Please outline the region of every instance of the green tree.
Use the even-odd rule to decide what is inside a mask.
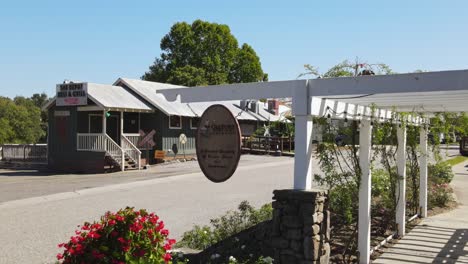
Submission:
[[[141,77],[145,80],[190,86],[211,85],[229,83],[267,81],[267,75],[263,72],[259,58],[254,50],[251,46],[244,44],[239,48],[238,41],[231,33],[230,28],[226,25],[208,22],[200,20],[196,20],[191,24],[184,22],[175,23],[171,28],[170,32],[162,38],[160,45],[162,52],[159,58],[156,58],[154,64],[149,67],[149,71]]]
[[[0,144],[9,143],[37,143],[41,137],[45,136],[45,133],[41,126],[41,113],[40,108],[37,107],[32,99],[23,97],[17,97],[13,100],[1,96],[0,101]]]
[[[350,77],[360,75],[365,75],[374,74],[381,75],[392,74],[393,72],[389,66],[385,64],[381,63],[376,63],[372,64],[360,62],[357,60],[353,63],[347,60],[342,61],[344,62],[339,63],[332,67],[324,73],[320,74],[318,68],[312,65],[308,64],[304,64],[305,72],[298,75],[298,77],[301,77],[309,75],[326,78],[343,77]]]

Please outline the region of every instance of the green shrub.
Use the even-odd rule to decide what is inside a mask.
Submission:
[[[438,184],[436,183],[432,183],[429,188],[428,199],[428,206],[429,208],[440,207],[447,207],[450,202],[454,200],[453,199],[452,195],[453,191],[447,183]]]
[[[339,185],[336,186],[330,191],[329,200],[330,211],[336,215],[341,219],[347,224],[353,223],[357,216],[357,204],[356,199],[354,194],[357,193],[357,186],[351,182],[347,184]]]
[[[178,247],[185,247],[203,250],[216,243],[255,225],[268,220],[272,219],[272,209],[271,204],[267,204],[258,209],[258,210],[254,208],[246,201],[241,202],[236,211],[229,211],[224,215],[218,218],[211,219],[211,226],[195,226],[192,230],[184,232],[181,240],[177,244]]]
[[[444,162],[439,162],[437,163],[428,165],[428,177],[429,181],[431,181],[437,184],[442,184],[451,182],[454,176],[452,169],[452,168],[448,163]]]

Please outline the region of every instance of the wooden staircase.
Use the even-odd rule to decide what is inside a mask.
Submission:
[[[141,151],[137,148],[123,135],[121,135],[121,139],[122,147],[118,145],[115,141],[106,134],[77,134],[77,151],[94,151],[105,152],[105,156],[104,158],[105,164],[104,169],[105,171],[130,170],[140,169],[141,165]]]

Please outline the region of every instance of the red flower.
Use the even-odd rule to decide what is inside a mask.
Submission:
[[[102,228],[102,225],[98,223],[96,223],[92,225],[91,228],[93,229],[97,229],[98,230]]]
[[[112,219],[108,221],[108,223],[111,227],[112,226],[116,224],[116,221]]]
[[[166,236],[166,238],[169,234],[169,231],[167,229],[163,229],[162,231],[161,229],[161,235]]]
[[[130,246],[122,246],[122,250],[125,252],[128,252],[130,250]]]
[[[117,221],[121,222],[124,221],[124,217],[120,215],[116,215],[116,217],[115,217]]]
[[[119,233],[117,231],[113,230],[110,234],[111,237],[114,237],[118,236]]]
[[[156,228],[156,231],[159,231],[163,229],[164,227],[164,222],[162,221],[161,220]]]
[[[149,220],[152,224],[156,224],[159,219],[159,217],[157,216],[153,216],[155,215],[151,216],[151,214]]]
[[[171,245],[174,245],[176,242],[176,240],[174,239],[168,239],[168,243]]]
[[[146,252],[144,251],[146,250],[140,249],[136,251],[132,254],[137,257],[141,257],[145,255]]]
[[[166,244],[162,247],[167,251],[171,249],[171,245],[170,244]]]
[[[93,239],[97,239],[101,237],[101,235],[93,231],[91,231],[88,235],[88,237]]]
[[[57,260],[59,260],[63,259],[63,255],[59,253],[60,254],[57,254],[56,258],[57,256]]]
[[[172,258],[171,254],[167,253],[164,255],[164,260],[167,264]]]

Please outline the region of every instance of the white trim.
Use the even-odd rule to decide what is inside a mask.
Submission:
[[[168,117],[169,123],[169,129],[182,129],[182,116],[176,115],[168,115],[169,119]],[[180,125],[179,127],[175,127],[171,126],[171,117],[173,117],[174,116],[178,116],[180,120]]]
[[[101,124],[102,122],[103,115],[101,114],[88,114],[88,133],[91,134],[91,126],[90,117],[93,116],[97,116],[101,117]],[[102,134],[102,131],[101,132]]]
[[[196,118],[201,119],[198,117],[193,117],[191,118],[190,119],[190,128],[194,130],[198,129],[198,126],[196,126],[194,127],[192,123],[193,119]]]
[[[95,106],[81,106],[77,107],[77,111],[102,111],[105,109],[97,105]]]

